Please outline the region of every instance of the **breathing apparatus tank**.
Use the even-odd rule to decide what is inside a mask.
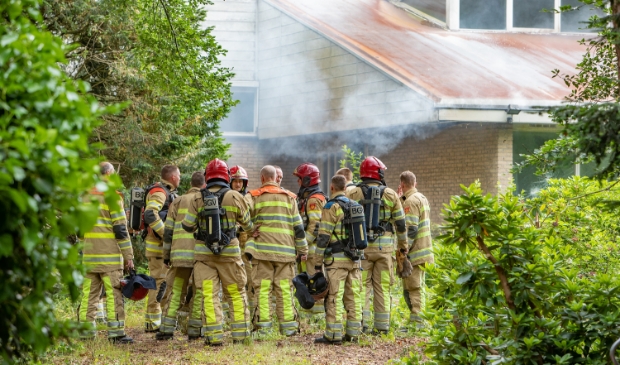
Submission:
[[[358,204],[349,204],[349,213],[348,222],[345,221],[344,223],[349,225],[350,230],[349,234],[355,246],[359,250],[363,250],[367,248],[368,242],[366,234],[366,224],[363,206]]]
[[[379,216],[382,202],[381,197],[383,190],[376,186],[369,186],[365,192],[365,198],[363,202],[366,228],[368,229],[368,239],[371,243],[384,233],[383,229],[379,224]]]
[[[142,218],[145,206],[144,202],[145,196],[145,190],[139,187],[135,187],[131,189],[130,198],[130,205],[129,224],[131,228],[135,231],[140,231],[144,229],[143,219]]]

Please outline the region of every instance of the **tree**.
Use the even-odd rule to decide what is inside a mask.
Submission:
[[[97,182],[98,161],[89,140],[97,118],[113,108],[102,109],[92,97],[82,97],[88,90],[88,84],[81,82],[74,82],[61,71],[59,64],[67,65],[64,57],[65,49],[62,40],[39,28],[38,24],[42,19],[39,10],[40,2],[35,0],[7,0],[0,3],[0,267],[0,356],[3,363],[12,363],[41,354],[58,338],[72,334],[77,325],[56,320],[50,291],[57,285],[67,289],[72,299],[77,299],[82,278],[77,246],[69,244],[66,237],[76,233],[76,229],[85,232],[93,226],[97,217],[97,207],[81,203],[82,196],[96,184],[102,190],[108,189],[104,182]]]
[[[362,152],[356,152],[354,151],[346,145],[342,145],[342,150],[344,154],[344,159],[339,160],[340,168],[348,168],[352,171],[353,175],[353,182],[356,183],[362,182],[359,176],[359,168],[361,163],[365,158]]]
[[[216,42],[209,28],[204,28],[201,23],[206,17],[205,7],[209,0],[139,0],[133,1],[111,0],[91,0],[59,1],[45,0],[43,10],[45,25],[70,47],[67,56],[69,62],[63,70],[74,79],[87,81],[92,85],[91,94],[104,105],[128,102],[129,106],[120,114],[105,116],[101,125],[96,130],[92,140],[106,146],[99,153],[117,166],[120,174],[127,184],[146,184],[158,178],[161,166],[170,163],[181,165],[181,170],[187,173],[204,168],[207,161],[216,157],[224,158],[228,146],[222,140],[218,124],[235,104],[230,91],[230,83],[233,73],[228,69],[220,66],[219,58],[226,53]]]
[[[588,48],[582,60],[577,66],[578,74],[561,74],[560,70],[553,70],[554,77],[560,77],[572,91],[566,99],[567,105],[550,109],[550,114],[554,122],[563,127],[558,139],[548,141],[538,150],[526,157],[525,162],[516,168],[529,164],[537,166],[539,175],[551,171],[568,158],[578,163],[594,161],[601,167],[597,175],[600,179],[617,179],[620,165],[620,90],[620,0],[580,0],[586,6],[598,8],[607,15],[601,17],[594,16],[586,23],[586,28],[598,30],[598,36],[579,41]],[[574,7],[567,5],[562,7],[557,11],[573,11]]]
[[[609,347],[620,335],[617,322],[620,318],[620,281],[615,274],[620,266],[620,254],[617,242],[619,231],[614,214],[601,210],[595,192],[599,187],[597,181],[577,177],[566,180],[550,180],[550,186],[534,199],[525,199],[514,195],[514,185],[504,195],[494,196],[482,193],[479,182],[463,188],[464,194],[452,198],[443,213],[445,219],[444,232],[435,248],[436,264],[427,268],[432,295],[424,316],[431,324],[427,331],[430,338],[427,344],[428,363],[439,364],[610,364]],[[603,193],[609,199],[620,199],[620,190],[611,188]]]

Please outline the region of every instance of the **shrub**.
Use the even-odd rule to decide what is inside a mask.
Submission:
[[[57,286],[68,288],[70,297],[76,300],[82,279],[78,256],[78,247],[70,244],[66,238],[78,230],[87,231],[96,222],[97,208],[79,202],[84,193],[97,183],[97,160],[93,158],[88,141],[96,118],[104,112],[92,100],[79,96],[87,91],[87,84],[69,81],[57,64],[64,62],[64,50],[62,42],[47,32],[38,28],[35,23],[41,20],[38,0],[8,0],[0,2],[0,249],[0,355],[3,363],[11,363],[43,353],[56,339],[72,334],[72,324],[55,319],[51,294]],[[98,182],[99,189],[107,189],[106,183]]]
[[[595,182],[579,178],[555,181],[537,198],[529,200],[513,195],[514,188],[499,196],[483,195],[479,182],[463,188],[465,194],[453,197],[443,212],[445,220],[444,231],[436,243],[437,264],[428,268],[430,285],[433,292],[424,317],[430,322],[427,350],[428,363],[445,364],[609,364],[608,349],[620,335],[617,323],[620,317],[619,280],[612,274],[617,267],[615,243],[609,240],[608,235],[616,230],[612,213],[602,211],[595,194],[573,199],[598,189]],[[618,194],[610,189],[608,194]]]

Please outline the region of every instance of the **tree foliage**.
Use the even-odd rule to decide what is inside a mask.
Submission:
[[[90,93],[105,105],[129,101],[129,105],[121,114],[104,116],[102,125],[96,128],[92,141],[101,142],[106,146],[100,153],[117,167],[126,184],[146,184],[157,178],[162,165],[172,163],[180,165],[182,172],[190,173],[203,168],[207,161],[215,157],[223,158],[228,147],[219,134],[219,123],[234,105],[230,90],[231,70],[220,66],[219,58],[226,53],[216,42],[210,29],[201,24],[206,18],[205,6],[209,0],[138,0],[134,1],[112,0],[83,0],[59,1],[45,0],[43,10],[45,23],[49,30],[63,39],[70,47],[67,57],[69,61],[64,68],[72,78],[89,82],[92,86]]]
[[[70,335],[76,325],[56,320],[50,292],[57,286],[67,289],[71,298],[76,299],[82,279],[77,247],[66,240],[68,236],[76,233],[76,229],[87,232],[97,220],[97,207],[80,203],[83,194],[95,184],[102,190],[108,189],[105,183],[97,182],[98,162],[89,141],[96,119],[107,111],[98,106],[94,98],[80,96],[88,91],[88,85],[82,82],[74,82],[61,71],[59,64],[67,65],[64,55],[66,50],[61,40],[37,26],[42,19],[39,10],[40,3],[35,0],[7,0],[0,3],[0,267],[0,358],[2,363],[12,363],[43,353],[57,338]]]
[[[361,163],[365,158],[363,152],[356,152],[350,148],[346,145],[343,145],[342,150],[344,154],[344,159],[339,160],[340,168],[348,168],[352,171],[353,175],[353,182],[356,183],[362,182],[361,181],[359,173],[359,168]]]
[[[517,170],[522,166],[527,164],[537,166],[539,174],[552,171],[568,158],[580,163],[595,161],[600,168],[596,175],[600,178],[618,178],[618,168],[620,164],[620,115],[618,105],[620,98],[620,0],[581,0],[584,6],[598,8],[605,16],[592,16],[586,24],[586,28],[598,31],[598,36],[583,39],[579,42],[587,48],[581,62],[577,66],[577,74],[566,74],[557,69],[553,71],[553,75],[562,79],[571,90],[566,99],[567,105],[550,109],[552,120],[563,128],[558,139],[548,141],[540,148],[526,158],[523,164],[517,166]],[[571,5],[561,6],[560,11],[568,11],[575,10]]]
[[[597,195],[600,185],[595,181],[577,177],[568,180],[552,180],[549,187],[536,198],[527,200],[514,195],[514,188],[499,196],[483,195],[479,182],[463,188],[464,194],[453,197],[443,212],[445,219],[444,234],[439,237],[435,248],[436,264],[428,268],[429,284],[432,289],[431,299],[424,317],[431,322],[427,352],[431,364],[610,364],[608,352],[611,345],[620,335],[617,324],[620,319],[620,281],[615,274],[620,266],[620,227],[614,214],[604,210],[600,203],[601,199],[620,199],[620,189],[613,186]]]

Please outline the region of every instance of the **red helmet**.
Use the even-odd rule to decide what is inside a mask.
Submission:
[[[311,163],[303,163],[294,170],[293,174],[302,180],[302,186],[305,187],[315,185],[321,182],[320,177],[320,172],[317,166]]]
[[[139,301],[145,298],[149,291],[143,284],[148,285],[144,281],[140,280],[145,278],[136,279],[137,276],[127,276],[120,280],[122,294],[130,300],[135,301]],[[154,279],[150,278],[152,281],[151,285],[156,288]]]
[[[230,183],[230,173],[227,164],[223,161],[216,158],[208,163],[206,167],[205,173],[205,177],[207,181],[218,178]]]
[[[387,168],[379,159],[373,156],[370,156],[364,159],[360,165],[360,178],[368,178],[381,181],[384,177],[384,172]]]
[[[248,177],[247,172],[240,166],[237,165],[230,168],[230,176],[232,180],[237,179],[239,179],[247,181],[249,180]]]

